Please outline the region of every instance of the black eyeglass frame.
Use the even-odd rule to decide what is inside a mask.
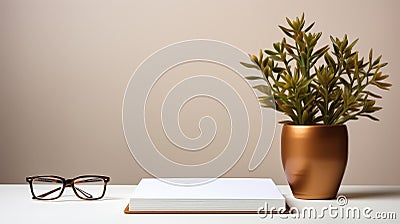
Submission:
[[[97,200],[103,198],[105,194],[107,184],[110,180],[110,177],[101,175],[81,175],[70,179],[66,179],[60,176],[54,175],[40,175],[36,176],[30,176],[26,177],[26,181],[29,183],[31,192],[32,194],[32,199],[43,200],[54,200],[60,198],[64,191],[66,187],[71,187],[77,197],[83,200]],[[62,182],[62,187],[58,196],[50,198],[43,198],[35,195],[33,187],[33,180],[38,178],[54,178],[49,182],[53,182],[60,183],[56,179]],[[101,195],[101,196],[93,198],[89,197],[83,197],[79,195],[77,191],[78,191],[85,195],[86,194],[90,194],[76,187],[75,186],[76,181],[82,178],[99,178],[103,180],[103,191]],[[50,192],[44,193],[46,194],[53,193],[51,190]],[[82,181],[85,182],[91,182],[89,181]]]

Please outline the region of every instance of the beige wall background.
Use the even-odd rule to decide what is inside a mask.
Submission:
[[[122,1],[40,0],[36,1],[0,0],[0,183],[23,183],[25,176],[37,174],[56,174],[68,177],[90,173],[111,175],[113,184],[136,184],[142,177],[149,176],[132,157],[124,139],[122,124],[122,104],[125,88],[134,70],[144,59],[157,50],[167,45],[188,39],[203,38],[219,40],[236,46],[246,52],[256,53],[261,48],[270,48],[272,43],[281,39],[282,35],[276,25],[285,23],[285,17],[296,17],[305,11],[307,22],[317,21],[314,31],[323,31],[322,43],[328,43],[330,34],[342,37],[346,32],[350,39],[360,38],[358,48],[361,54],[366,55],[372,46],[376,55],[382,54],[389,65],[384,71],[391,75],[390,80],[394,85],[391,91],[383,93],[384,99],[378,103],[385,108],[376,115],[382,120],[377,123],[366,119],[348,123],[350,139],[350,157],[343,184],[400,184],[399,161],[400,154],[398,144],[400,121],[398,117],[399,103],[400,66],[398,25],[400,18],[398,1],[263,1],[259,0],[245,1],[213,1],[209,0],[195,1]],[[255,172],[247,172],[247,166],[251,152],[246,152],[236,166],[228,172],[226,176],[272,177],[279,185],[286,183],[280,160],[280,126],[279,124],[268,156]],[[191,108],[186,108],[186,116],[182,118],[184,131],[196,137],[198,117],[204,115],[200,104],[193,104]],[[211,104],[217,121],[224,127],[226,115],[217,104]],[[190,73],[192,68],[182,69],[184,74]],[[177,159],[186,159],[177,152]],[[153,137],[161,134],[155,129]],[[227,137],[223,130],[219,137]],[[160,92],[166,91],[160,84]],[[283,119],[283,115],[277,115],[277,119]],[[241,82],[231,78],[230,82]]]

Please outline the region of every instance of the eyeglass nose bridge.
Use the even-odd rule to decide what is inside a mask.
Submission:
[[[72,187],[73,183],[74,180],[72,179],[66,179],[65,182],[65,187]]]

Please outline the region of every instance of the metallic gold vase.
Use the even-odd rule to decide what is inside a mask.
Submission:
[[[296,198],[303,199],[328,199],[335,198],[341,183],[347,163],[348,153],[348,137],[346,125],[336,125],[332,126],[322,125],[284,125],[282,130],[281,141],[281,156],[283,165],[287,179],[293,194]]]

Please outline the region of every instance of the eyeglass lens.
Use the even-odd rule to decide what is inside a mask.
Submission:
[[[83,178],[78,178],[73,182],[74,186],[74,190],[78,197],[82,198],[83,199],[96,199],[101,198],[104,194],[105,188],[105,184],[103,179],[98,177],[81,177]]]
[[[50,199],[58,198],[61,194],[63,190],[63,182],[61,179],[53,177],[37,177],[32,179],[32,189],[35,196],[39,199],[49,200]]]

